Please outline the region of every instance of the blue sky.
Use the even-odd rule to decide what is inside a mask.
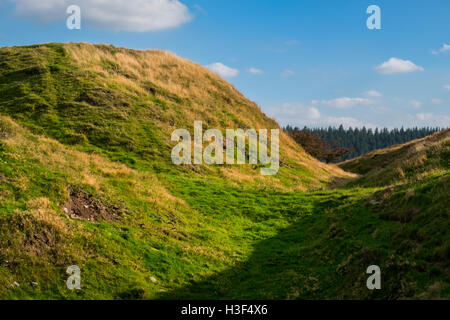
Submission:
[[[107,43],[131,48],[168,50],[217,71],[248,97],[259,104],[264,112],[278,120],[280,124],[319,126],[333,125],[382,127],[439,126],[450,126],[450,0],[384,1],[344,0],[340,1],[310,0],[267,1],[263,0],[113,0],[105,2],[100,0],[0,0],[0,46],[22,45],[47,42],[79,42]],[[81,30],[69,30],[66,26],[66,9],[69,4],[79,4],[83,20]],[[366,25],[368,5],[378,5],[381,10],[381,30],[369,30]]]

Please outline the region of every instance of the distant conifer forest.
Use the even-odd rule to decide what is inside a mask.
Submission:
[[[385,128],[379,129],[365,128],[351,128],[345,129],[342,125],[338,127],[318,128],[309,128],[305,127],[302,129],[288,125],[283,129],[310,154],[319,159],[328,163],[343,161],[354,158],[374,150],[386,148],[394,145],[401,144],[430,135],[443,129],[437,127],[409,128],[391,129]]]

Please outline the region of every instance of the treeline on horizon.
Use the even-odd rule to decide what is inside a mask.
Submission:
[[[396,128],[392,129],[384,128],[351,128],[345,129],[341,124],[337,129],[336,127],[320,128],[311,128],[305,127],[302,129],[288,125],[283,128],[295,141],[304,147],[306,151],[320,160],[328,162],[335,162],[348,160],[378,149],[388,148],[394,145],[401,144],[430,135],[443,129],[438,127],[426,127],[420,128],[416,127],[410,128]]]

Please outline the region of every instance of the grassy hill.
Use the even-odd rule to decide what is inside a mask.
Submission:
[[[433,172],[439,173],[450,169],[450,128],[436,133],[430,136],[403,144],[384,149],[374,151],[360,157],[343,162],[339,166],[347,171],[362,175],[362,177],[354,182],[355,184],[369,186],[380,186],[401,183],[405,181],[412,181],[420,179]]]
[[[277,124],[224,80],[195,64],[164,52],[121,49],[110,46],[83,44],[48,44],[0,49],[0,299],[83,299],[266,298],[291,299],[344,298],[365,299],[450,298],[450,246],[448,201],[449,169],[425,170],[428,174],[393,185],[357,185],[363,178],[317,161],[308,155],[283,133],[280,138],[280,173],[264,178],[254,166],[174,166],[170,159],[170,132],[179,127],[192,129],[193,120],[201,120],[210,128],[278,128]],[[382,290],[371,291],[366,288],[367,266],[378,264],[382,271]],[[66,268],[77,264],[81,269],[82,290],[71,291],[66,288]],[[351,179],[351,184],[333,190],[330,185]],[[430,161],[442,161],[434,155],[446,153],[441,143]]]
[[[202,120],[204,129],[278,129],[277,123],[263,114],[258,106],[244,97],[228,83],[205,68],[166,52],[123,49],[105,45],[77,44],[48,44],[32,46],[0,49],[0,112],[7,114],[36,133],[51,137],[67,145],[71,145],[84,152],[95,152],[134,168],[158,172],[177,172],[184,169],[183,174],[195,171],[240,183],[254,184],[259,180],[261,185],[303,190],[320,186],[336,176],[346,175],[340,168],[323,165],[308,155],[285,134],[280,131],[280,174],[275,177],[262,178],[255,166],[231,166],[188,168],[178,168],[172,165],[170,155],[171,148],[176,144],[170,141],[171,133],[179,127],[193,131],[194,120]]]

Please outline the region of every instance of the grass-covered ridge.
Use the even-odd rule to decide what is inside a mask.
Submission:
[[[356,184],[370,186],[381,186],[419,180],[426,176],[431,172],[439,173],[450,170],[450,128],[421,139],[415,140],[405,144],[393,146],[393,147],[374,151],[360,157],[343,162],[339,166],[345,170],[362,175],[362,177],[354,182]]]
[[[307,155],[286,136],[281,137],[281,166],[279,176],[263,177],[251,166],[175,167],[170,161],[170,133],[175,127],[192,126],[194,120],[202,120],[213,128],[278,126],[262,114],[257,106],[247,100],[225,81],[199,66],[167,53],[156,51],[138,51],[85,44],[48,44],[28,47],[0,49],[0,299],[79,299],[268,298],[291,299],[343,298],[384,299],[413,298],[446,298],[450,297],[449,168],[435,163],[445,159],[446,144],[439,144],[424,162],[417,163],[421,174],[398,182],[368,186],[364,184],[331,189],[329,183],[350,179],[352,175],[318,162]],[[72,292],[65,287],[66,267],[77,264],[82,270],[82,290]],[[382,291],[369,291],[366,287],[366,267],[378,264],[382,271]]]
[[[158,51],[139,51],[103,45],[77,44],[46,44],[37,46],[5,48],[0,49],[0,112],[9,115],[38,134],[49,136],[67,145],[72,145],[80,150],[99,153],[132,167],[158,172],[183,170],[191,173],[193,168],[177,168],[171,164],[170,152],[175,143],[170,141],[171,133],[178,128],[188,129],[192,133],[195,119],[202,121],[204,129],[275,129],[279,128],[277,123],[263,114],[258,106],[244,97],[228,83],[205,68],[166,52]],[[258,168],[250,166],[224,166],[216,168],[204,167],[198,168],[210,175],[218,175],[237,182],[254,184],[259,180],[262,185],[290,189],[306,189],[320,186],[338,176],[345,176],[344,172],[337,167],[323,165],[308,155],[286,135],[281,131],[280,144],[280,175],[261,179]]]

